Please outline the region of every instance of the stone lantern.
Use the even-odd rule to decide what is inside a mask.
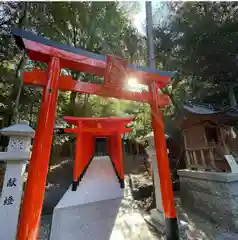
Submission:
[[[26,167],[27,162],[30,158],[31,150],[31,141],[34,136],[35,132],[29,125],[27,121],[20,121],[20,124],[15,124],[9,127],[0,130],[0,133],[5,136],[9,136],[9,143],[6,152],[0,152],[0,161],[6,161],[6,169],[4,179],[3,187],[0,200],[0,239],[14,240],[16,237],[17,226],[22,194],[22,189],[24,181],[24,175]]]

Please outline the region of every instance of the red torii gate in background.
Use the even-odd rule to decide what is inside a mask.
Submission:
[[[129,64],[124,60],[110,56],[104,56],[89,52],[52,41],[23,30],[17,29],[12,31],[18,46],[26,51],[27,55],[31,60],[46,63],[48,67],[46,72],[36,69],[23,73],[24,84],[35,85],[43,87],[43,92],[41,106],[39,114],[36,132],[24,196],[18,227],[17,240],[32,240],[37,239],[38,234],[46,181],[54,127],[57,102],[59,90],[66,91],[72,91],[96,95],[149,103],[151,107],[152,119],[152,126],[154,130],[154,135],[158,169],[160,178],[161,192],[165,218],[167,240],[174,240],[179,239],[175,205],[173,193],[168,159],[162,117],[162,113],[159,108],[169,104],[169,97],[158,93],[158,89],[167,85],[174,73],[166,72],[161,72],[154,69],[148,69]],[[61,75],[61,69],[71,69],[96,75],[104,78],[104,84],[92,84],[73,80],[71,76],[65,76]],[[143,84],[148,86],[148,91],[136,92],[127,91],[124,87],[124,83],[131,77],[136,78],[138,83]]]
[[[65,132],[74,134],[76,137],[75,155],[74,166],[73,179],[72,190],[76,191],[78,185],[82,178],[94,155],[94,151],[95,137],[107,137],[108,149],[109,156],[112,162],[114,169],[119,181],[121,188],[124,188],[124,176],[122,146],[121,134],[132,131],[132,128],[126,128],[124,127],[134,119],[132,117],[124,118],[111,117],[105,118],[87,118],[71,117],[67,116],[63,119],[70,124],[77,126],[74,128],[69,128],[65,129]]]

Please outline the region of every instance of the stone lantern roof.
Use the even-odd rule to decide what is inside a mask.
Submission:
[[[0,130],[0,133],[5,136],[16,136],[31,137],[33,138],[35,134],[35,132],[28,124],[30,123],[27,121],[21,121],[17,124],[15,124],[11,126],[4,128]]]

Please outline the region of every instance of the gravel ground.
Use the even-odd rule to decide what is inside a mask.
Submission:
[[[41,223],[39,235],[39,240],[48,240],[50,236],[50,230],[52,218],[52,215],[45,215],[41,217]]]

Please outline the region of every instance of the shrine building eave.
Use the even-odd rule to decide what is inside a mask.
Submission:
[[[184,129],[200,124],[202,124],[206,122],[212,122],[216,124],[223,125],[237,125],[238,117],[238,109],[236,108],[229,107],[222,109],[216,109],[210,108],[205,105],[189,104],[184,104],[184,105],[180,110],[174,120],[177,127]]]

